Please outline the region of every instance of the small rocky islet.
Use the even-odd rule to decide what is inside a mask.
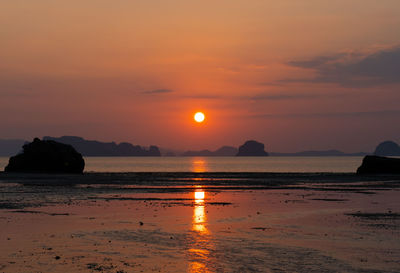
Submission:
[[[39,138],[35,138],[32,142],[24,145],[22,153],[20,153],[14,156],[10,157],[8,165],[5,168],[5,172],[28,173],[67,173],[82,174],[84,169],[85,163],[81,154],[79,153],[70,145],[65,144],[50,140],[40,140]]]

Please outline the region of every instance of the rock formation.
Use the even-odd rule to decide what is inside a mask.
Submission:
[[[84,168],[85,163],[82,157],[72,146],[48,140],[49,141],[42,141],[36,137],[34,141],[23,146],[23,152],[9,159],[9,163],[5,168],[5,172],[14,172],[37,173],[82,173]]]
[[[239,147],[239,150],[236,156],[268,156],[268,154],[264,149],[264,144],[253,140],[248,140],[250,141],[246,141],[243,145]]]
[[[400,159],[396,158],[391,158],[376,156],[369,155],[364,157],[362,164],[357,170],[358,175],[359,174],[400,174]]]
[[[396,143],[392,141],[387,141],[380,143],[376,148],[374,154],[380,156],[400,156],[400,146]]]

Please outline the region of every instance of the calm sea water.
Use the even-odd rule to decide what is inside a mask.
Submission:
[[[357,168],[361,165],[362,157],[85,157],[85,165],[85,172],[355,172]],[[0,157],[0,170],[4,169],[8,162],[8,157]]]

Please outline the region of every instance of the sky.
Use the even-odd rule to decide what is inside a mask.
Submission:
[[[0,138],[14,138],[31,139],[35,137],[73,135],[104,141],[128,142],[183,150],[216,149],[223,145],[239,146],[250,138],[264,143],[267,151],[282,152],[313,150],[340,149],[347,152],[372,151],[379,142],[386,140],[400,141],[400,1],[396,0],[274,0],[187,1],[175,0],[77,0],[64,1],[42,0],[0,1]],[[197,124],[192,120],[196,111],[204,111],[207,120],[202,124]]]

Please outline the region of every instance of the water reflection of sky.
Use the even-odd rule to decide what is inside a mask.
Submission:
[[[212,247],[212,243],[209,230],[207,226],[207,216],[205,208],[205,204],[206,194],[202,189],[199,189],[194,192],[194,202],[192,222],[192,229],[194,238],[192,246],[189,250],[189,254],[191,258],[189,266],[189,272],[212,272],[208,267],[207,269],[207,264],[210,264],[210,250]]]

